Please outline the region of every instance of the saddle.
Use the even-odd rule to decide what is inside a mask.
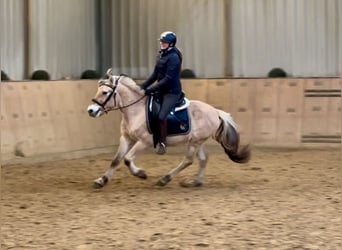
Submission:
[[[190,103],[187,98],[183,97],[176,105],[174,109],[170,111],[167,117],[167,135],[170,136],[180,135],[184,135],[189,133],[191,124],[188,113],[188,107]],[[156,144],[157,131],[159,130],[158,123],[158,114],[160,110],[161,106],[160,98],[156,95],[152,95],[148,97],[146,102],[147,126],[149,133],[154,135],[154,144]]]

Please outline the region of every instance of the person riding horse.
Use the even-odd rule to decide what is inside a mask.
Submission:
[[[153,72],[141,86],[141,88],[145,90],[145,95],[157,94],[161,101],[161,108],[158,116],[159,128],[157,150],[156,149],[157,154],[166,154],[167,120],[167,115],[175,106],[184,95],[182,89],[180,78],[180,74],[182,61],[182,55],[175,45],[176,45],[177,39],[176,34],[170,31],[166,31],[161,34],[159,39],[160,43],[160,49],[156,64]],[[151,86],[156,80],[157,82],[155,85]]]

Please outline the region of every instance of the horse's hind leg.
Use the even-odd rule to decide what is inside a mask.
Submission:
[[[208,157],[204,149],[204,145],[201,145],[198,151],[197,152],[197,156],[199,160],[199,167],[197,175],[194,181],[190,182],[191,183],[185,182],[180,182],[181,186],[186,187],[197,187],[202,186],[204,174],[208,159]]]
[[[193,146],[195,145],[190,145],[189,144],[187,153],[186,155],[182,161],[177,167],[172,170],[166,175],[160,179],[157,183],[157,185],[162,186],[164,186],[169,182],[180,172],[192,164],[193,162],[197,147]]]
[[[120,142],[119,147],[111,163],[110,167],[105,173],[102,177],[100,177],[94,181],[94,188],[101,188],[107,184],[114,174],[115,171],[118,167],[121,161],[125,155],[131,147],[131,145],[129,141],[123,136],[120,137]]]

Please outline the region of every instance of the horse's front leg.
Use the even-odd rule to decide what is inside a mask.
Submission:
[[[117,151],[111,163],[110,167],[105,173],[102,177],[100,177],[94,181],[94,188],[100,188],[104,187],[113,176],[115,171],[118,167],[121,161],[126,154],[132,146],[131,147],[131,142],[126,138],[122,135],[120,138],[120,143]]]
[[[146,175],[145,171],[139,168],[134,164],[134,160],[137,153],[145,149],[147,146],[144,142],[140,141],[137,141],[129,151],[124,157],[124,162],[125,164],[129,169],[132,175],[136,176],[143,179],[147,179],[147,175]]]

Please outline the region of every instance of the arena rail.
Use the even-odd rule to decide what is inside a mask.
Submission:
[[[231,113],[240,127],[242,141],[258,145],[299,147],[305,145],[322,144],[337,145],[341,143],[341,78],[315,78],[311,79],[297,78],[287,78],[245,79],[183,79],[182,84],[187,97],[203,101]],[[1,156],[3,161],[8,162],[19,157],[33,156],[96,149],[117,146],[120,132],[120,112],[113,112],[98,119],[89,118],[86,109],[97,88],[97,82],[90,80],[72,80],[74,81],[18,82],[1,82]]]

